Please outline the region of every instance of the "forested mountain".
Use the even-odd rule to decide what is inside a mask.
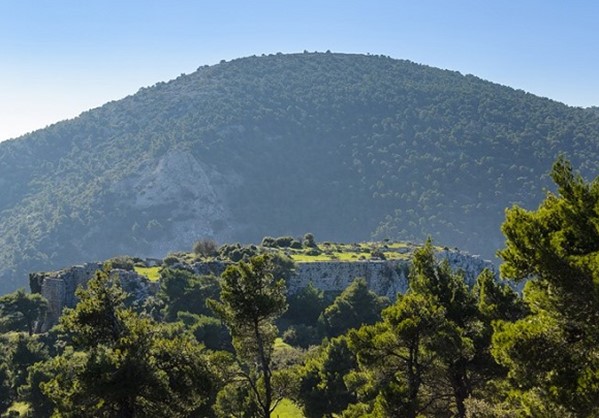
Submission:
[[[0,292],[24,285],[27,271],[55,268],[85,260],[102,259],[121,253],[149,256],[162,255],[169,249],[188,248],[197,238],[212,237],[219,241],[256,241],[265,235],[299,235],[311,230],[321,240],[351,241],[387,238],[422,241],[429,234],[438,242],[491,257],[503,242],[499,229],[506,208],[516,202],[525,207],[535,207],[543,198],[551,163],[562,152],[587,176],[596,176],[599,160],[599,116],[592,110],[572,107],[473,77],[387,57],[323,53],[250,57],[199,68],[196,72],[143,89],[136,94],[14,140],[0,143]]]

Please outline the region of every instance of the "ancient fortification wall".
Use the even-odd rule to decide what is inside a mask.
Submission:
[[[288,291],[290,295],[311,283],[322,290],[339,292],[346,288],[352,281],[359,277],[365,278],[371,290],[394,299],[398,293],[404,293],[408,285],[407,278],[410,260],[359,260],[350,262],[336,261],[297,263],[295,274],[288,283]],[[81,266],[75,266],[55,272],[41,273],[33,273],[29,276],[32,292],[41,293],[49,302],[49,309],[46,320],[38,325],[38,331],[43,332],[56,323],[64,307],[74,307],[77,301],[75,291],[79,285],[85,284],[102,265],[98,263],[89,263]],[[453,270],[463,270],[465,281],[472,286],[481,271],[486,268],[497,271],[492,263],[481,258],[456,251],[445,250],[437,253],[438,260],[447,260]],[[149,280],[133,271],[113,270],[112,274],[118,276],[124,289],[134,296],[134,300],[143,300],[158,291],[159,284]],[[230,263],[220,262],[209,262],[205,263],[197,263],[192,266],[179,266],[191,269],[198,274],[211,274],[220,275]]]

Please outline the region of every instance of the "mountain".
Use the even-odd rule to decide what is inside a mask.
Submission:
[[[305,53],[244,58],[199,68],[196,72],[140,90],[136,94],[89,111],[75,118],[0,144],[0,291],[25,285],[28,271],[48,270],[125,253],[143,256],[162,256],[170,249],[188,249],[198,238],[211,237],[219,241],[259,241],[263,235],[300,235],[310,230],[319,240],[352,241],[387,238],[420,241],[430,235],[436,242],[491,257],[503,242],[499,229],[505,208],[515,203],[534,208],[549,185],[547,174],[558,153],[563,153],[587,176],[599,172],[599,117],[595,111],[573,107],[459,73],[380,56],[321,53]]]

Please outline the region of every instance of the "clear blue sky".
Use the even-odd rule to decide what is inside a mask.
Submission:
[[[139,88],[194,71],[198,66],[249,55],[280,52],[323,51],[382,54],[470,74],[577,106],[599,105],[599,1],[593,0],[451,0],[396,0],[392,1],[316,0],[289,1],[281,0],[208,1],[174,0],[0,0],[0,141],[72,117],[85,110],[136,92]]]

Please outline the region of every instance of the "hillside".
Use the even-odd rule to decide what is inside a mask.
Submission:
[[[0,293],[26,284],[27,271],[55,269],[78,262],[108,258],[118,254],[159,256],[172,249],[188,249],[194,240],[210,236],[220,242],[257,242],[265,235],[300,235],[311,230],[320,240],[351,241],[385,238],[420,241],[430,234],[436,241],[490,257],[503,244],[499,228],[505,208],[515,202],[533,208],[543,197],[552,161],[562,152],[587,176],[596,175],[599,161],[599,119],[596,112],[568,106],[470,76],[385,57],[323,53],[306,53],[245,58],[199,68],[196,72],[143,89],[136,94],[14,140],[0,143]]]

